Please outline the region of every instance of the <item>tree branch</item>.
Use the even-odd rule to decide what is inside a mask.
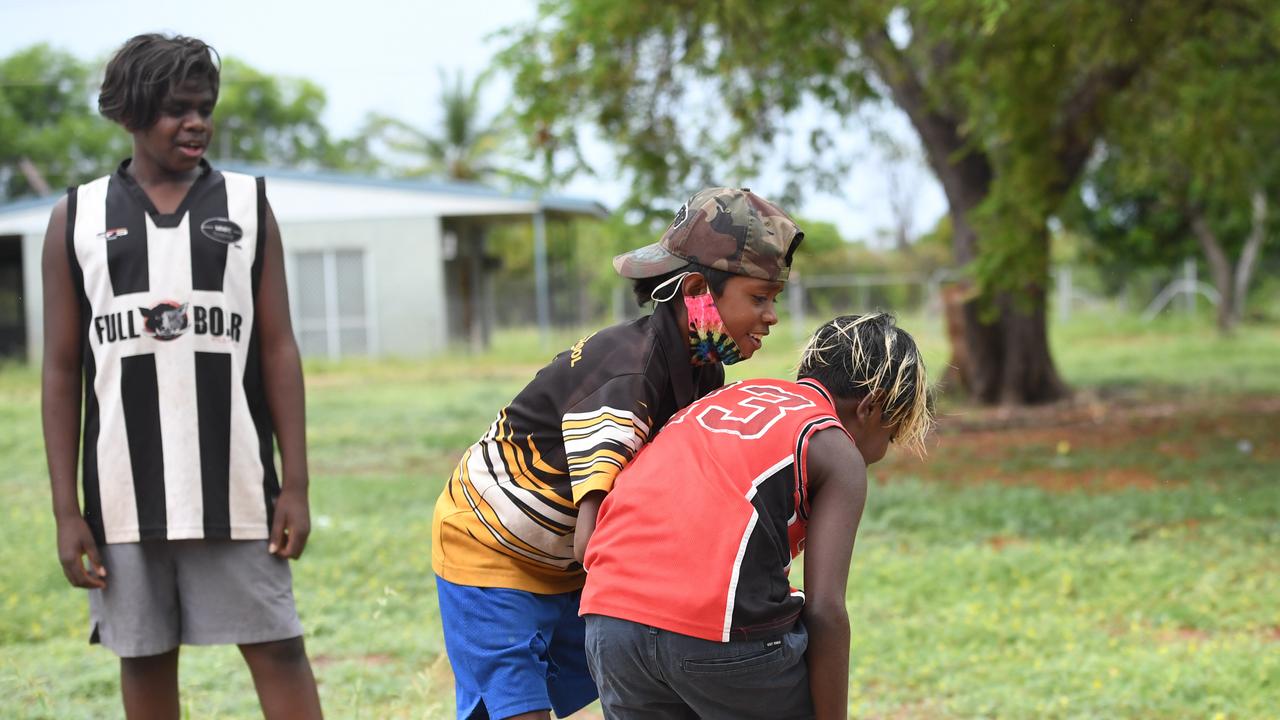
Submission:
[[[1103,106],[1105,102],[1132,83],[1145,63],[1145,57],[1117,66],[1101,68],[1090,74],[1063,104],[1060,115],[1064,120],[1060,127],[1057,158],[1061,173],[1059,181],[1051,186],[1054,191],[1064,192],[1072,184],[1082,170],[1101,131]]]
[[[1220,293],[1220,304],[1218,310],[1218,327],[1224,333],[1231,329],[1235,303],[1232,281],[1231,264],[1216,235],[1208,223],[1200,207],[1193,206],[1188,209],[1193,231],[1203,250],[1215,285]]]
[[[959,121],[952,115],[937,108],[930,100],[929,95],[910,59],[894,46],[884,26],[864,36],[860,44],[863,52],[872,63],[878,76],[888,86],[895,102],[906,114],[919,135],[929,163],[942,185],[953,212],[964,213],[976,207],[987,195],[993,176],[993,169],[985,153],[975,148],[961,133]],[[970,248],[962,255],[976,256],[976,248]]]
[[[1268,205],[1266,196],[1260,188],[1255,188],[1251,196],[1252,212],[1251,228],[1235,269],[1234,286],[1234,317],[1237,322],[1243,319],[1244,308],[1249,284],[1259,256],[1262,243],[1265,239]]]

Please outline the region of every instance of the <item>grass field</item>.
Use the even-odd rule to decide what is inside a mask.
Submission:
[[[946,403],[927,462],[894,456],[872,469],[872,488],[847,595],[853,626],[852,709],[858,716],[882,718],[1259,718],[1280,716],[1280,409],[1280,327],[1249,327],[1225,341],[1203,326],[1082,316],[1052,333],[1060,370],[1079,392],[1072,403],[1013,414]],[[445,718],[452,710],[451,678],[440,635],[430,562],[430,519],[433,502],[459,453],[484,430],[495,412],[548,357],[531,334],[509,333],[486,356],[452,356],[428,362],[309,364],[307,370],[314,531],[305,558],[294,566],[296,594],[327,713],[332,718]],[[116,664],[108,651],[87,646],[87,608],[82,592],[68,587],[57,565],[40,431],[37,369],[11,366],[0,369],[0,611],[0,716],[7,718],[95,718],[120,716]],[[233,648],[190,648],[183,651],[183,705],[189,718],[258,718],[250,677]],[[731,376],[784,375],[796,356],[790,332],[774,334],[761,358],[732,368]],[[906,318],[935,370],[946,360],[938,327]]]

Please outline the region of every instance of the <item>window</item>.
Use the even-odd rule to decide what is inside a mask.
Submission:
[[[26,326],[23,299],[24,289],[22,259],[22,238],[18,236],[0,237],[0,358],[7,356],[21,356],[26,352]]]
[[[375,352],[369,276],[369,265],[362,250],[327,250],[294,253],[295,274],[292,285],[296,318],[296,330],[301,353],[307,356],[322,356],[334,359],[347,356],[368,355]]]

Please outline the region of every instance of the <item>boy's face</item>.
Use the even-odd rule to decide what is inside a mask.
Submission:
[[[217,99],[207,81],[195,80],[173,89],[161,103],[156,121],[149,129],[134,131],[135,155],[141,153],[161,169],[173,173],[184,173],[195,169],[204,155],[213,136],[212,112]]]
[[[722,295],[714,301],[727,330],[738,346],[743,359],[749,358],[762,346],[763,338],[778,321],[774,306],[775,300],[784,287],[784,283],[743,276],[734,276],[727,281]]]

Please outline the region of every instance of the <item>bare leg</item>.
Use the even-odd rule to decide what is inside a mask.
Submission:
[[[316,683],[306,654],[303,638],[299,637],[271,642],[239,645],[239,648],[250,669],[264,715],[267,720],[320,720],[322,713]]]
[[[508,718],[507,720],[550,720],[551,715],[550,711],[544,710],[525,713]]]
[[[179,649],[175,648],[169,652],[157,655],[132,658],[121,658],[121,688],[126,718],[130,720],[177,720],[179,716],[178,683],[178,661]]]

